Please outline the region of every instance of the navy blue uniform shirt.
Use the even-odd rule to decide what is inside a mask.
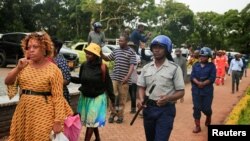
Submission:
[[[216,78],[216,68],[214,64],[215,63],[210,62],[206,63],[204,67],[201,67],[201,63],[200,62],[196,62],[192,67],[191,77],[192,91],[193,94],[197,94],[204,95],[213,94],[213,84]],[[211,83],[202,88],[198,88],[198,86],[192,81],[195,77],[198,81],[204,81],[209,79]]]
[[[144,35],[141,34],[143,33],[139,33],[141,32],[137,29],[136,29],[131,33],[130,38],[130,39],[133,43],[134,41],[134,43],[138,48],[140,44],[140,40],[142,42],[146,42],[148,39],[149,38]]]

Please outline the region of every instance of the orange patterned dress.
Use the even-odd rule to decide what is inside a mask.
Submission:
[[[61,121],[62,123],[67,116],[72,114],[72,110],[66,101],[63,96],[63,79],[62,74],[58,67],[54,63],[49,63],[43,68],[38,69],[34,68],[29,65],[22,70],[19,74],[17,78],[17,83],[8,86],[8,94],[11,99],[17,92],[11,91],[18,84],[20,89],[25,89],[34,91],[39,92],[51,92],[52,96],[48,96],[46,101],[45,96],[39,95],[35,95],[21,94],[19,102],[17,106],[14,114],[12,120],[10,132],[9,141],[49,141],[50,139],[49,137],[53,127],[54,121]]]

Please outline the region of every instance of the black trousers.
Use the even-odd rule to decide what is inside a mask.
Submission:
[[[241,71],[232,71],[232,92],[234,92],[235,90],[235,84],[236,86],[236,92],[237,90],[238,91],[240,76],[241,78]]]
[[[135,83],[131,83],[133,84],[129,85],[129,92],[131,100],[131,111],[134,107],[135,110],[136,106],[136,100],[137,86]]]

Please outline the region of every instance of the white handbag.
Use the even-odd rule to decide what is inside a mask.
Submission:
[[[51,136],[50,137],[52,141],[69,141],[69,139],[65,136],[63,132],[61,132],[57,134],[54,133],[52,129],[51,134]]]

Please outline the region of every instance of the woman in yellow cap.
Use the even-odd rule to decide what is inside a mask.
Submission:
[[[80,68],[79,77],[72,77],[70,82],[81,84],[79,89],[80,93],[80,97],[77,110],[81,115],[81,120],[83,125],[87,127],[85,137],[85,141],[90,141],[93,131],[96,137],[95,141],[99,141],[100,139],[98,127],[104,127],[106,120],[107,99],[106,92],[111,100],[112,104],[115,102],[115,96],[113,92],[113,87],[111,79],[109,75],[107,67],[102,61],[100,54],[101,49],[100,46],[94,43],[90,43],[84,50],[86,54],[87,61],[82,64]]]

